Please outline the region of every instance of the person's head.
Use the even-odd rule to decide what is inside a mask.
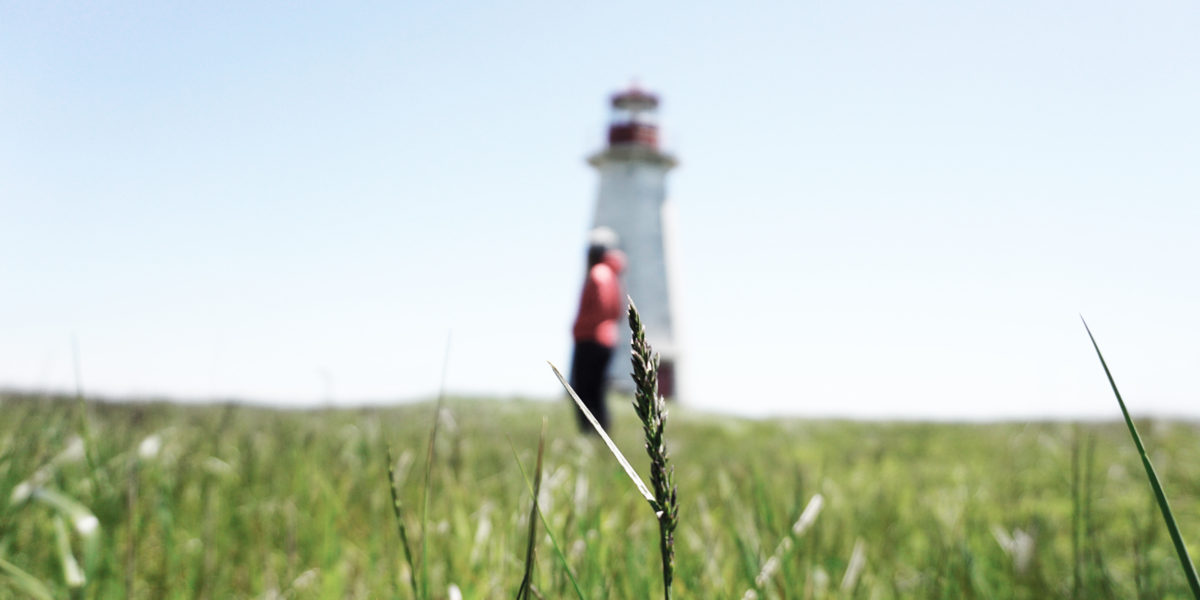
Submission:
[[[589,232],[588,238],[589,244],[587,256],[587,263],[589,267],[593,266],[601,262],[608,251],[616,248],[618,244],[618,235],[610,228],[601,226],[595,228]]]
[[[587,258],[587,266],[590,267],[595,265],[603,261],[605,255],[608,251],[607,247],[596,245],[592,245],[588,247]]]

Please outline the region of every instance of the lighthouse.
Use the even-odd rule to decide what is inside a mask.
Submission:
[[[588,158],[588,163],[599,172],[599,186],[594,215],[594,227],[607,227],[617,234],[619,248],[626,254],[628,262],[623,278],[624,289],[637,306],[646,330],[647,341],[660,356],[659,392],[670,399],[679,395],[679,368],[680,351],[676,337],[678,325],[674,309],[676,288],[673,284],[671,233],[673,210],[667,197],[666,178],[669,171],[678,164],[676,158],[660,148],[657,120],[658,97],[635,86],[611,96],[611,110],[606,146]],[[611,380],[616,386],[629,385],[629,351],[631,334],[627,322],[622,320],[619,340],[610,369]]]

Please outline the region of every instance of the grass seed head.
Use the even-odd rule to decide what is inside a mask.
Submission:
[[[632,376],[635,384],[634,409],[643,426],[645,438],[645,447],[650,458],[651,482],[654,497],[651,502],[660,524],[660,544],[665,598],[669,599],[674,569],[674,535],[678,521],[678,502],[673,469],[670,465],[665,440],[665,426],[667,415],[665,398],[658,393],[658,377],[659,359],[646,340],[644,327],[634,302],[629,298],[628,319],[632,336],[631,349]]]

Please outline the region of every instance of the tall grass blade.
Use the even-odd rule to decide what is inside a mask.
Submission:
[[[865,543],[860,537],[854,544],[840,587],[842,593],[847,595],[852,593],[857,585],[861,573],[866,564]]]
[[[396,521],[406,560],[409,566],[409,580],[414,598],[419,598],[416,579],[416,568],[402,513],[402,505],[400,501],[395,481],[395,463],[392,456],[390,444],[386,450],[388,465],[388,472],[389,487],[393,503],[393,511]]]
[[[1071,488],[1072,510],[1072,534],[1071,538],[1072,554],[1072,585],[1071,600],[1078,600],[1081,596],[1082,577],[1081,538],[1083,534],[1082,521],[1081,474],[1080,457],[1080,425],[1077,421],[1073,426],[1071,453]]]
[[[758,574],[754,579],[754,587],[747,589],[741,600],[753,600],[759,597],[759,592],[774,576],[795,545],[795,540],[801,537],[815,522],[824,504],[823,496],[818,493],[813,496],[805,507],[797,520],[792,526],[790,532],[781,539],[772,555],[764,562]]]
[[[1090,329],[1081,316],[1083,323],[1100,361],[1121,409],[1124,418],[1142,461],[1178,556],[1194,597],[1200,600],[1200,582],[1183,540],[1164,492],[1133,421],[1121,396],[1106,362]]]
[[[540,512],[538,501],[540,490],[543,463],[546,426],[546,420],[544,417],[539,438],[538,450],[532,491],[532,505],[529,517],[529,527],[523,577],[516,595],[516,600],[529,600],[532,588],[532,578],[536,552],[537,516]]]
[[[136,597],[135,591],[136,583],[137,543],[138,538],[137,531],[137,499],[139,483],[139,473],[138,460],[130,460],[126,493],[126,524],[128,539],[125,558],[125,571],[124,576],[126,597]]]
[[[14,587],[18,588],[28,596],[37,600],[55,600],[48,587],[34,576],[14,565],[0,558],[0,571],[7,575]]]
[[[611,452],[620,464],[643,497],[647,500],[657,513],[659,509],[655,506],[656,501],[649,489],[589,410],[553,363],[548,363],[556,376],[569,395],[595,429]]]
[[[81,365],[78,336],[72,333],[72,351],[74,371],[76,400],[77,404],[79,428],[85,443],[84,448],[84,455],[90,470],[93,474],[98,472],[98,462],[93,454],[94,444],[91,433],[83,387],[81,371]]]
[[[428,598],[429,588],[429,577],[427,545],[428,539],[428,512],[430,491],[432,483],[431,478],[438,428],[445,398],[445,384],[451,345],[451,333],[448,332],[443,361],[440,384],[427,451],[427,457],[425,475],[425,484],[423,489],[421,526],[422,538],[421,558],[422,578],[422,598]]]
[[[572,570],[571,570],[565,554],[562,550],[539,504],[536,508],[537,515],[545,529],[558,558],[566,573],[579,599],[584,600],[584,596]],[[527,488],[534,495],[534,488],[510,438],[509,445]]]
[[[74,590],[80,588],[86,584],[86,578],[80,566],[71,549],[67,528],[64,519],[59,515],[55,515],[53,522],[56,540],[56,544],[63,573],[63,579],[68,588]]]
[[[38,488],[32,493],[34,498],[59,510],[61,514],[70,519],[72,525],[83,538],[90,538],[98,532],[100,525],[99,521],[89,509],[70,497],[51,489],[45,488]]]

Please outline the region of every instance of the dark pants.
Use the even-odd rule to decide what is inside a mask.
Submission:
[[[572,387],[600,425],[607,430],[609,425],[607,406],[605,400],[607,389],[607,370],[614,349],[592,341],[577,341],[575,344],[571,370],[570,382]],[[595,431],[581,411],[576,408],[580,429],[585,433]]]

